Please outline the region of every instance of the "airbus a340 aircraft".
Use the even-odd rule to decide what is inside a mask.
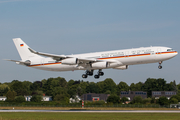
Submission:
[[[82,70],[86,70],[85,74],[82,75],[83,79],[93,75],[94,70],[98,70],[97,74],[94,76],[96,79],[105,74],[102,71],[102,69],[107,69],[111,68],[116,69],[127,69],[129,65],[141,64],[154,63],[158,62],[159,64],[158,68],[160,69],[162,68],[161,63],[166,60],[170,59],[174,57],[178,54],[178,52],[168,47],[162,47],[158,46],[154,47],[145,47],[129,49],[111,51],[99,52],[82,54],[70,55],[58,55],[39,52],[36,52],[36,51],[32,49],[19,38],[18,38],[13,39],[13,40],[22,60],[19,61],[15,60],[9,60],[7,61],[12,61],[17,63],[18,64],[39,69],[51,71],[67,71]]]

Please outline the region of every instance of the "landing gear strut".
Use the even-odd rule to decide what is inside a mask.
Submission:
[[[161,66],[162,62],[161,60],[159,63],[159,64],[158,68],[161,69],[162,69],[162,64]]]

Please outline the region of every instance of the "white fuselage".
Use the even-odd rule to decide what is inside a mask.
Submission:
[[[109,62],[114,61],[118,63],[117,65],[112,65],[108,67],[99,67],[101,68],[95,67],[93,68],[92,66],[88,65],[79,65],[80,64],[72,65],[62,64],[62,61],[57,61],[50,57],[45,58],[45,57],[40,58],[42,59],[35,59],[37,58],[31,59],[31,65],[27,66],[30,67],[31,67],[44,70],[55,71],[63,71],[82,70],[86,70],[105,69],[111,68],[120,69],[122,65],[123,66],[131,65],[140,64],[154,63],[167,60],[172,58],[178,54],[177,51],[175,51],[168,47],[161,47],[155,46],[157,47],[146,47],[130,49],[119,50],[111,51],[99,52],[82,54],[70,55],[67,56],[70,57],[80,59],[86,58],[87,59],[95,59]],[[97,62],[97,64],[101,63],[102,62]]]

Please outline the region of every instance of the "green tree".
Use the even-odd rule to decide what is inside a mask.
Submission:
[[[74,80],[69,80],[67,83],[68,87],[73,86],[75,82]]]
[[[169,100],[169,103],[172,104],[178,104],[178,100],[175,98],[173,98]]]
[[[145,104],[150,104],[152,100],[152,98],[146,98],[144,99],[143,99],[142,103]]]
[[[72,85],[74,86],[69,86],[67,92],[70,96],[71,97],[75,95],[77,95],[77,89],[78,85]]]
[[[178,91],[177,94],[179,97],[180,95],[180,82],[177,86]]]
[[[172,85],[168,84],[167,85],[165,80],[160,78],[158,79],[148,78],[145,82],[142,87],[142,91],[147,91],[147,97],[151,97],[152,95],[152,91],[169,91],[173,90]]]
[[[62,94],[58,94],[54,97],[54,101],[59,101],[63,103],[68,103],[69,101],[69,97],[67,97],[67,95]]]
[[[142,89],[143,83],[141,82],[139,82],[135,84],[133,83],[132,82],[129,88],[131,91],[141,91]]]
[[[120,95],[120,92],[123,91],[129,91],[129,85],[128,87],[127,83],[121,81],[117,86],[117,95]]]
[[[178,88],[176,84],[176,83],[175,79],[172,83],[171,81],[172,87],[176,93],[177,91],[178,93]]]
[[[32,102],[41,102],[43,98],[41,97],[43,96],[37,95],[33,95],[31,99],[29,100]]]
[[[6,95],[6,94],[10,89],[8,85],[6,84],[0,84],[0,96],[2,96]]]
[[[177,99],[179,103],[180,101],[180,96],[176,95],[172,95],[174,96],[171,96],[170,100],[173,98]]]
[[[6,94],[7,99],[5,100],[8,101],[14,101],[17,94],[15,91],[13,91],[9,90]]]
[[[111,91],[111,94],[116,94],[116,84],[112,79],[108,78],[103,81],[104,86],[103,88],[103,92],[104,94],[107,90]]]
[[[104,93],[107,94],[111,94],[111,92],[112,91],[108,90]]]
[[[57,78],[49,78],[45,84],[43,86],[43,91],[46,95],[53,96],[53,97],[57,95],[55,94],[58,92],[54,93],[56,90],[54,89],[57,89],[59,87],[60,90],[62,88],[67,89],[67,81],[63,78],[59,77]]]
[[[96,84],[98,88],[99,92],[100,93],[104,93],[105,92],[104,89],[104,81],[99,81],[101,82],[97,82]]]
[[[43,90],[42,86],[43,88],[43,83],[40,81],[36,81],[30,85],[30,90],[33,91],[42,91]]]
[[[43,87],[44,85],[47,81],[48,80],[44,79],[42,80],[41,80]]]
[[[54,88],[53,88],[51,97],[52,95],[53,99],[57,94],[62,94],[68,97],[69,97],[69,94],[67,93],[67,89],[62,87],[56,87]]]
[[[93,82],[92,82],[88,83],[88,84],[86,88],[86,93],[99,93],[99,88],[97,84]]]
[[[25,102],[25,97],[23,96],[19,96],[15,97],[15,102],[19,102],[20,103]]]
[[[143,103],[143,98],[140,96],[135,96],[132,101],[131,103],[136,104],[134,103],[139,104]]]
[[[38,95],[43,96],[43,91],[35,90],[37,91],[33,91],[31,95]]]
[[[81,96],[82,94],[82,88],[79,86],[78,86],[76,91],[77,91],[78,96]]]
[[[121,100],[122,103],[126,103],[126,101],[129,101],[128,98],[124,97],[122,97]]]
[[[21,82],[22,81],[15,80],[11,82],[13,83],[12,84],[10,88],[10,89],[15,91],[17,94],[17,96],[21,96],[22,94],[22,96],[30,94],[29,93],[27,87],[25,86],[26,85]]]
[[[120,103],[120,97],[118,95],[114,94],[110,95],[107,99],[107,102],[110,103],[116,104]]]
[[[131,91],[138,91],[136,89],[136,85],[133,83],[132,82],[129,88]]]
[[[169,103],[168,99],[164,96],[163,96],[159,98],[158,103],[161,105],[168,105]]]
[[[157,101],[158,100],[154,98],[156,97],[152,97],[151,99],[151,103],[156,103]]]
[[[88,85],[88,83],[86,82],[81,81],[79,86],[78,87],[80,86],[81,88],[81,95],[79,95],[80,97],[83,93],[84,95],[86,93],[86,89]]]

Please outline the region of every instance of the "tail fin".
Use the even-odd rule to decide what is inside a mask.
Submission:
[[[21,38],[14,38],[13,40],[16,47],[23,62],[24,61],[25,61],[33,57],[42,58],[42,57],[38,55],[31,52],[30,51],[28,48],[30,47],[26,44],[26,43],[21,40]]]

